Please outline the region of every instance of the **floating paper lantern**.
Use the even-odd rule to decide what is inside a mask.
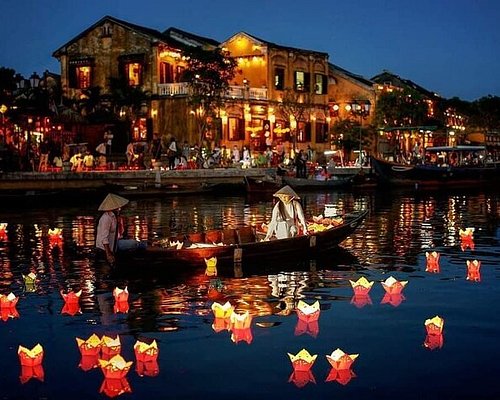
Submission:
[[[338,370],[334,368],[331,368],[330,372],[325,380],[325,382],[331,382],[335,381],[344,386],[348,384],[353,378],[356,378],[356,374],[350,369],[346,369]]]
[[[319,324],[318,320],[313,321],[309,322],[306,322],[300,319],[298,319],[295,329],[294,334],[295,336],[299,336],[305,334],[307,334],[315,338],[316,338],[319,332]]]
[[[230,317],[234,310],[234,308],[228,300],[226,303],[222,305],[216,302],[212,304],[211,308],[214,314],[215,318],[220,318],[224,319],[226,318],[230,318]]]
[[[0,308],[3,309],[8,309],[15,308],[16,305],[19,299],[17,296],[15,296],[12,292],[7,295],[4,295],[0,294]]]
[[[0,318],[5,322],[10,319],[19,318],[20,315],[19,314],[15,306],[13,307],[8,307],[0,308]]]
[[[119,336],[115,338],[107,337],[109,336],[104,335],[101,340],[101,345],[102,357],[108,359],[109,359],[115,355],[119,354],[121,350],[121,344]]]
[[[351,285],[355,294],[358,295],[368,295],[368,294],[372,287],[374,282],[372,282],[368,281],[364,276],[355,281],[350,280]]]
[[[316,360],[317,355],[311,355],[306,349],[302,349],[295,355],[288,353],[288,355],[292,363],[294,370],[299,371],[305,371],[310,370]]]
[[[439,263],[440,255],[438,252],[434,251],[432,252],[427,252],[425,253],[426,257],[426,272],[437,273],[441,272],[440,271],[440,267]]]
[[[217,333],[218,333],[225,330],[229,330],[231,329],[230,322],[229,318],[215,318],[212,325],[212,329]]]
[[[401,293],[395,294],[393,294],[385,293],[384,296],[381,301],[381,304],[389,304],[395,307],[398,307],[405,299],[405,298]]]
[[[66,314],[72,316],[81,313],[81,309],[79,303],[66,303],[63,306],[62,310],[61,308],[61,314]]]
[[[107,360],[99,359],[99,364],[104,375],[108,379],[120,379],[125,377],[132,366],[133,362],[127,362],[121,355],[117,354]]]
[[[473,251],[475,247],[474,241],[474,237],[473,235],[476,228],[472,228],[468,227],[463,230],[461,229],[460,228],[459,233],[461,241],[461,250],[464,251],[468,248]]]
[[[335,349],[330,355],[326,355],[326,357],[331,366],[337,370],[350,369],[353,363],[360,354],[347,354],[339,348]]]
[[[370,295],[368,294],[361,294],[355,293],[353,297],[351,299],[351,304],[355,305],[358,308],[362,308],[368,305],[372,305],[372,301]]]
[[[425,325],[427,332],[428,335],[441,335],[444,327],[444,319],[439,316],[436,315],[436,316],[432,318],[425,321]]]
[[[217,276],[217,259],[216,257],[212,257],[208,259],[205,258],[206,268],[205,275],[208,276]]]
[[[115,301],[120,302],[125,301],[123,302],[128,302],[129,293],[128,291],[128,287],[126,287],[123,289],[121,289],[117,287],[115,287],[114,291],[113,289],[113,294]]]
[[[156,377],[159,373],[159,367],[158,363],[155,359],[154,361],[145,362],[141,361],[137,361],[136,364],[136,373],[140,376]]]
[[[244,313],[240,314],[236,312],[233,311],[230,316],[230,324],[232,330],[237,329],[245,329],[250,328],[252,320],[252,317],[247,310]]]
[[[36,344],[31,350],[20,345],[18,348],[18,354],[21,366],[33,367],[41,364],[43,360],[44,352],[43,348],[40,344]]]
[[[288,381],[293,383],[299,388],[305,387],[308,383],[312,383],[316,384],[316,381],[311,369],[303,371],[301,370],[295,370],[294,368],[294,370],[290,376]]]
[[[0,223],[0,242],[4,242],[7,241],[8,238],[7,233],[7,223]]]
[[[427,334],[424,343],[424,347],[429,348],[427,349],[433,350],[442,348],[444,342],[444,338],[442,334]]]
[[[23,279],[24,283],[24,288],[26,292],[35,292],[36,290],[36,283],[37,275],[33,272],[31,272],[27,275],[22,274]]]
[[[394,278],[394,277],[390,276],[390,277],[385,280],[385,281],[381,282],[381,284],[386,292],[386,293],[391,294],[400,294],[403,289],[407,285],[408,281],[399,281]]]
[[[317,301],[311,305],[310,305],[300,299],[297,305],[297,315],[299,319],[307,323],[318,320],[320,313],[320,305],[319,301]]]
[[[147,362],[154,361],[157,359],[159,352],[158,346],[156,340],[153,340],[150,344],[143,341],[137,340],[134,346],[135,357],[137,361]]]
[[[473,261],[468,260],[466,261],[467,267],[467,280],[475,281],[476,282],[480,282],[481,280],[481,276],[480,272],[481,262],[477,260],[473,260]]]
[[[104,394],[109,397],[112,398],[119,396],[125,393],[133,393],[130,385],[126,378],[116,379],[109,378],[105,378],[100,388],[99,392]]]
[[[23,384],[27,383],[28,381],[32,379],[36,379],[42,382],[44,381],[44,369],[42,364],[37,365],[33,366],[28,366],[22,365],[21,368],[20,382]]]
[[[99,367],[99,358],[98,354],[92,355],[84,355],[82,354],[80,359],[79,368],[86,372],[92,369]]]
[[[250,345],[253,340],[253,335],[252,331],[250,327],[246,328],[240,329],[232,329],[231,334],[231,339],[234,343],[238,343],[241,341],[243,341]]]
[[[79,301],[82,293],[82,289],[77,292],[71,290],[67,293],[62,292],[64,291],[60,291],[60,293],[66,304],[79,304]]]
[[[82,356],[94,356],[98,355],[101,349],[102,345],[102,340],[96,334],[92,334],[88,339],[84,340],[77,337],[76,340],[79,349]]]
[[[52,229],[49,229],[48,232],[49,242],[52,247],[58,246],[61,247],[63,242],[62,231],[60,228],[56,228]]]

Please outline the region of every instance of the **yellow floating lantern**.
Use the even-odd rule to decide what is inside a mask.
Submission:
[[[252,317],[247,310],[245,312],[241,314],[234,311],[230,314],[230,319],[231,329],[245,329],[250,328],[252,320]]]
[[[374,282],[372,280],[371,282],[367,280],[363,275],[361,278],[360,278],[356,281],[349,280],[355,294],[358,295],[368,295],[368,294],[372,287]]]
[[[102,371],[106,379],[121,379],[125,377],[132,366],[133,362],[127,362],[121,355],[117,354],[108,360],[99,359],[99,363]]]
[[[102,339],[95,334],[93,334],[86,340],[76,337],[76,341],[79,349],[82,356],[85,355],[96,355],[100,352],[102,345]]]
[[[31,367],[42,364],[44,353],[43,347],[39,344],[36,344],[32,349],[29,349],[20,345],[18,348],[18,354],[21,366]]]
[[[217,276],[217,259],[216,257],[212,257],[208,259],[205,258],[206,268],[205,275],[208,276]]]
[[[299,299],[297,306],[297,315],[299,319],[307,323],[318,320],[320,313],[320,305],[319,301],[317,301],[311,305]]]
[[[227,302],[222,305],[220,303],[214,302],[211,307],[212,310],[216,319],[225,319],[230,318],[230,317],[234,310],[234,308],[228,300]]]
[[[292,353],[287,353],[292,363],[294,370],[299,371],[305,371],[310,370],[316,360],[317,355],[311,355],[306,349],[302,349],[296,355],[290,354]]]

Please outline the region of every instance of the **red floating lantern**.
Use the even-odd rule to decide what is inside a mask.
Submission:
[[[113,310],[114,310],[115,315],[117,313],[128,313],[130,306],[129,308],[129,303],[126,301],[115,301]]]
[[[97,356],[101,350],[102,344],[102,340],[96,334],[92,334],[86,341],[77,337],[76,339],[78,347],[82,356]]]
[[[43,348],[39,343],[31,349],[26,348],[20,345],[18,348],[18,354],[21,366],[33,367],[41,364],[43,360],[44,352]]]
[[[129,293],[128,291],[128,287],[126,287],[123,289],[116,287],[113,291],[113,295],[116,302],[128,302]]]
[[[288,355],[292,363],[292,365],[295,371],[306,371],[310,370],[316,360],[317,355],[311,355],[306,349],[302,349],[295,355],[288,353]]]
[[[154,361],[145,362],[141,361],[137,361],[136,364],[136,373],[140,376],[156,377],[159,373],[159,367],[158,363],[155,359]]]
[[[238,329],[232,329],[231,340],[236,344],[243,340],[245,342],[250,345],[253,340],[253,334],[250,327],[246,328]]]
[[[66,314],[72,316],[81,313],[81,309],[78,303],[65,303],[61,311],[61,314]]]
[[[77,292],[71,290],[67,293],[64,293],[62,290],[60,293],[63,298],[65,303],[68,304],[79,304],[79,301],[82,293],[82,289]]]
[[[384,296],[381,301],[381,304],[389,304],[393,306],[394,307],[398,307],[405,299],[405,298],[401,293],[395,294],[393,294],[385,293]]]
[[[102,338],[101,342],[101,346],[102,356],[104,359],[108,360],[114,356],[119,354],[121,350],[121,344],[119,336],[115,338],[107,337],[109,336],[104,335]]]
[[[432,252],[427,252],[425,253],[426,257],[426,272],[435,273],[439,273],[440,271],[440,267],[439,263],[440,255],[438,252],[434,251]]]
[[[298,301],[296,313],[299,319],[307,323],[318,320],[320,313],[320,305],[319,301],[317,301],[311,305],[308,304],[301,300]]]
[[[316,381],[314,376],[311,370],[302,371],[300,370],[295,370],[294,368],[294,370],[290,376],[288,381],[294,383],[298,388],[302,388],[306,386],[307,384],[312,383],[316,384]]]
[[[205,275],[208,276],[217,276],[217,259],[216,257],[212,257],[208,259],[205,259],[206,267]]]
[[[92,355],[84,355],[82,354],[80,359],[79,368],[86,372],[92,369],[99,367],[99,358],[98,354]]]
[[[126,378],[116,379],[105,378],[100,388],[100,393],[104,393],[107,397],[113,398],[121,395],[125,393],[133,393],[130,385]]]
[[[158,356],[159,352],[158,346],[156,340],[154,340],[150,343],[142,342],[144,341],[137,340],[134,346],[135,357],[137,361],[147,362],[156,361]]]
[[[442,348],[444,342],[444,338],[442,334],[427,334],[427,335],[424,342],[424,347],[429,348],[427,349],[433,350]]]
[[[408,281],[399,281],[394,278],[394,277],[391,276],[381,283],[386,293],[391,294],[400,294],[406,285],[407,285]]]
[[[27,383],[28,381],[32,379],[36,379],[42,382],[44,381],[44,370],[43,366],[40,364],[38,365],[32,366],[28,366],[22,365],[21,368],[20,382],[23,384]]]
[[[252,320],[252,316],[250,315],[248,311],[246,311],[242,314],[237,313],[233,311],[231,314],[230,319],[230,325],[232,330],[239,329],[245,329],[250,328]]]
[[[481,280],[481,276],[480,272],[481,262],[477,260],[473,260],[473,261],[468,260],[466,261],[467,267],[467,278],[465,279],[476,282],[480,282]]]
[[[129,362],[125,361],[121,355],[117,354],[112,357],[108,360],[99,359],[99,363],[102,371],[106,379],[121,379],[125,377],[132,366],[133,362]]]
[[[7,231],[7,223],[0,223],[0,242],[5,242],[8,240]]]
[[[444,319],[437,315],[431,319],[427,319],[424,324],[425,324],[426,330],[428,335],[441,335],[443,331],[444,325]]]
[[[372,282],[368,281],[364,276],[355,281],[349,280],[353,289],[355,295],[368,295],[368,294],[372,287],[374,282]]]
[[[49,229],[48,232],[49,242],[52,247],[59,246],[57,247],[62,247],[63,240],[62,231],[60,228],[55,228],[53,229]]]
[[[225,330],[230,330],[230,322],[229,318],[215,318],[212,325],[212,329],[217,333],[218,333]]]
[[[362,308],[368,305],[372,305],[372,301],[370,296],[368,295],[370,294],[354,294],[354,295],[351,299],[351,304],[355,305],[358,308]]]
[[[5,308],[8,309],[15,307],[19,299],[17,296],[15,296],[12,292],[8,295],[4,295],[0,294],[0,308],[3,309]]]
[[[459,232],[460,237],[461,241],[461,250],[464,251],[468,248],[473,251],[475,247],[474,238],[473,233],[474,235],[475,228],[469,228],[471,227],[467,228],[463,229],[465,230],[460,229]]]
[[[333,368],[332,367],[325,381],[326,382],[331,382],[335,381],[344,386],[348,384],[353,378],[356,378],[356,374],[350,369],[336,370],[338,369]]]
[[[331,366],[337,370],[350,369],[353,363],[360,354],[347,354],[339,348],[335,349],[330,355],[326,355],[326,357]]]
[[[294,332],[295,336],[299,336],[305,334],[307,334],[315,338],[316,338],[319,332],[319,322],[318,320],[312,321],[308,323],[300,319],[298,319]]]

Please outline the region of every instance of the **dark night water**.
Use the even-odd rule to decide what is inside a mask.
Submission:
[[[0,223],[7,223],[6,236],[0,243],[0,294],[20,296],[17,306],[19,317],[0,321],[0,399],[104,399],[108,396],[99,392],[104,379],[100,368],[82,371],[76,337],[87,339],[91,334],[120,336],[122,357],[134,363],[126,378],[132,392],[119,396],[124,399],[254,399],[258,398],[309,399],[345,398],[356,399],[491,399],[500,397],[500,376],[499,250],[499,194],[476,192],[377,192],[360,193],[305,194],[306,215],[319,215],[327,204],[336,204],[340,209],[367,208],[371,211],[363,226],[343,243],[341,249],[317,260],[243,266],[243,277],[236,278],[232,270],[219,272],[224,288],[218,302],[230,301],[239,311],[248,310],[253,316],[251,335],[238,342],[226,329],[216,333],[208,290],[210,283],[203,270],[181,270],[175,265],[137,265],[132,271],[113,270],[91,258],[99,198],[64,206],[1,209]],[[168,236],[169,232],[262,223],[273,205],[270,198],[195,196],[134,201],[124,210],[130,236],[151,239]],[[33,378],[22,384],[17,350],[19,345],[31,348],[39,342],[46,352],[43,360],[44,382]],[[157,376],[139,376],[133,349],[137,338],[155,338],[160,348]],[[354,376],[346,385],[328,379],[331,369],[325,357],[338,348],[359,356],[353,365]],[[321,308],[317,333],[301,331],[294,308],[298,301],[320,302]],[[318,356],[305,385],[293,380],[292,367],[287,353],[297,354],[303,348]],[[445,321],[442,348],[425,348],[425,320],[439,314]],[[380,283],[390,276],[409,281],[400,304],[381,303],[385,293]],[[368,305],[355,304],[349,281],[363,276],[373,282]],[[73,316],[61,312],[64,304],[60,290],[82,289],[81,312]],[[114,313],[112,291],[116,287],[129,286],[129,313]],[[475,249],[461,251],[459,229],[474,226]],[[425,251],[440,252],[440,273],[426,272]],[[64,241],[61,251],[51,250],[48,228],[61,227]],[[481,261],[481,282],[466,280],[468,259]],[[36,270],[38,283],[35,292],[24,291],[22,274]]]

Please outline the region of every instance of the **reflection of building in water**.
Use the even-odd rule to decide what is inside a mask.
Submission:
[[[72,237],[74,242],[78,247],[87,248],[93,248],[95,241],[95,236],[96,222],[94,217],[88,216],[77,216],[72,222]]]

